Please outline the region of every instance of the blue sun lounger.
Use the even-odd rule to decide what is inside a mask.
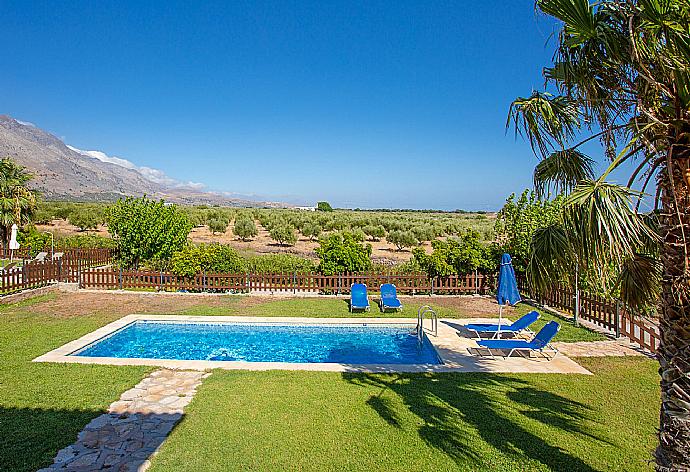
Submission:
[[[481,333],[492,334],[491,338],[493,339],[497,337],[498,333],[510,333],[514,335],[521,334],[522,332],[533,333],[529,328],[529,326],[539,319],[540,315],[537,311],[531,311],[520,318],[513,323],[508,325],[501,324],[499,329],[499,324],[471,324],[465,325],[466,329],[473,331],[478,338],[481,339]]]
[[[356,283],[351,285],[350,312],[356,309],[361,309],[369,312],[370,306],[367,294],[367,289],[366,285],[360,283]]]
[[[494,355],[493,350],[510,351],[503,357],[510,357],[515,351],[527,351],[528,353],[537,352],[541,354],[549,360],[553,359],[558,353],[557,349],[549,344],[558,332],[560,330],[560,326],[557,322],[552,320],[547,323],[534,337],[531,341],[517,340],[507,340],[495,339],[478,341],[479,348],[486,348],[493,359]],[[552,354],[550,357],[547,352]]]
[[[397,297],[397,292],[396,288],[394,284],[387,283],[380,286],[381,300],[381,310],[384,311],[387,309],[401,310],[403,306],[399,299]]]

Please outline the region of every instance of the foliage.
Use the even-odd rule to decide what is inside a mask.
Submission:
[[[246,241],[253,237],[256,237],[258,234],[258,230],[254,221],[254,219],[246,215],[241,215],[236,218],[233,229],[233,233],[242,240]]]
[[[215,218],[208,221],[208,227],[212,234],[221,233],[225,233],[229,225],[229,220],[222,218]]]
[[[93,234],[75,234],[77,235],[63,236],[55,235],[55,246],[61,248],[103,248],[114,249],[117,247],[117,243],[114,239]]]
[[[690,350],[690,321],[687,315],[690,305],[688,249],[690,229],[687,200],[690,193],[690,72],[690,2],[683,0],[600,1],[590,4],[589,0],[537,0],[538,9],[560,21],[553,66],[543,69],[547,84],[557,90],[558,95],[551,97],[541,91],[513,101],[509,118],[517,132],[527,136],[536,154],[545,159],[553,152],[562,152],[574,157],[568,165],[556,165],[557,172],[537,172],[535,178],[543,187],[556,185],[573,190],[567,200],[561,229],[569,246],[569,259],[553,254],[541,254],[533,266],[540,268],[536,281],[566,271],[566,265],[584,272],[606,274],[611,266],[622,266],[618,287],[622,297],[636,308],[644,308],[646,304],[659,302],[661,341],[657,354],[660,365],[662,401],[656,462],[658,471],[690,469],[687,433],[690,429]],[[587,161],[576,155],[584,144],[598,137],[609,162],[605,172],[595,180],[588,176]],[[647,187],[653,180],[657,186],[656,202],[659,206],[657,237],[638,210]],[[632,165],[627,185],[621,186],[606,182],[609,174],[627,163]],[[579,130],[590,135],[578,142]],[[640,192],[630,190],[638,182]],[[543,238],[548,242],[557,242],[555,238]],[[545,244],[546,249],[558,246]]]
[[[10,237],[12,225],[15,224],[20,227],[30,222],[36,209],[36,196],[35,192],[29,189],[27,185],[33,176],[23,167],[17,164],[8,157],[0,160],[0,237],[3,245],[8,245]]]
[[[191,245],[191,244],[174,253],[171,259],[171,271],[177,275],[186,276],[192,276],[199,273],[206,272],[231,273],[242,273],[246,271],[247,267],[246,261],[230,246],[218,244],[200,245]]]
[[[393,244],[397,247],[398,251],[402,251],[404,248],[416,246],[419,243],[414,233],[410,230],[406,231],[394,230],[390,231],[386,237],[387,242]]]
[[[34,257],[45,248],[49,248],[51,243],[51,238],[50,234],[38,232],[34,227],[30,227],[23,231],[19,231],[17,239],[22,248],[28,249],[30,257]]]
[[[95,229],[102,221],[102,217],[94,211],[90,209],[86,209],[74,212],[69,215],[69,223],[77,227],[82,231],[90,229]]]
[[[174,253],[185,246],[191,226],[185,214],[174,205],[167,205],[162,200],[157,202],[144,197],[136,199],[131,197],[119,200],[109,211],[107,217],[109,231],[117,242],[118,251],[120,262],[126,267],[138,266],[142,261],[161,260],[169,260]]]
[[[562,221],[562,210],[564,197],[559,195],[552,200],[539,200],[533,191],[525,190],[516,201],[514,193],[508,197],[502,209],[498,212],[494,227],[496,238],[504,252],[508,252],[512,257],[514,267],[517,272],[525,272],[530,259],[532,239],[536,231]]]
[[[488,246],[481,243],[479,233],[475,231],[469,230],[458,238],[450,238],[446,240],[432,240],[433,253],[427,255],[423,248],[414,248],[413,253],[413,260],[420,268],[430,276],[445,276],[455,274],[466,274],[478,270],[484,273],[495,273],[499,262],[499,255],[494,246]]]
[[[325,201],[321,201],[317,203],[317,210],[323,212],[331,212],[334,210],[333,209],[329,203],[330,202]]]
[[[301,232],[304,236],[309,238],[310,240],[314,240],[320,236],[322,232],[322,228],[318,223],[307,221],[302,225]]]
[[[359,272],[367,270],[371,267],[371,260],[372,248],[370,244],[363,244],[355,235],[346,232],[344,233],[337,233],[321,238],[320,243],[320,247],[315,250],[320,259],[318,268],[321,273],[327,275],[331,275],[344,272]]]
[[[272,239],[276,241],[280,245],[294,245],[297,241],[297,237],[295,231],[293,227],[287,224],[279,224],[270,229],[269,234]]]
[[[308,273],[316,271],[316,265],[312,260],[294,255],[290,254],[264,254],[260,255],[252,256],[246,258],[247,262],[248,271],[252,273]]]
[[[363,231],[366,235],[370,237],[372,241],[378,241],[386,235],[386,231],[383,225],[378,225],[371,224],[364,226]]]

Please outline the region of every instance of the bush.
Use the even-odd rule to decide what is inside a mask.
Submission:
[[[55,243],[56,249],[57,247],[64,248],[102,248],[115,249],[117,246],[116,241],[111,238],[101,236],[94,234],[80,234],[64,237],[60,237],[56,236]]]
[[[393,244],[397,247],[398,251],[402,251],[406,247],[412,247],[417,245],[418,243],[417,239],[413,233],[410,231],[393,230],[386,236],[386,240],[390,243]]]
[[[20,244],[20,247],[28,250],[31,257],[34,257],[45,248],[49,248],[51,243],[51,238],[50,234],[37,232],[35,228],[32,227],[27,230],[18,232],[17,239]]]
[[[136,199],[129,197],[119,200],[108,212],[107,218],[109,231],[116,240],[120,261],[125,267],[135,267],[144,261],[158,260],[162,261],[170,259],[174,253],[182,249],[186,244],[191,226],[185,214],[175,205],[166,205],[162,200],[157,202],[144,197]]]
[[[343,272],[359,272],[367,270],[371,267],[371,260],[372,248],[370,244],[362,244],[357,240],[355,236],[349,233],[333,234],[320,240],[320,247],[315,250],[320,259],[318,268],[320,272],[326,275],[331,275]]]
[[[383,225],[367,225],[363,227],[363,231],[366,235],[370,237],[372,241],[377,241],[386,235],[386,231]]]
[[[225,233],[229,225],[229,220],[222,218],[215,218],[208,221],[208,227],[212,234],[221,233]]]
[[[78,227],[81,231],[85,231],[89,229],[95,229],[102,221],[102,216],[90,209],[84,208],[85,209],[80,209],[71,213],[68,218],[71,225]]]
[[[321,226],[316,223],[308,221],[302,225],[301,233],[306,237],[313,241],[313,240],[321,235],[322,231]]]
[[[293,246],[297,241],[297,237],[294,229],[292,226],[285,224],[278,224],[273,227],[269,232],[270,237],[281,245],[288,245]]]
[[[241,273],[246,272],[247,266],[246,262],[234,249],[226,245],[214,244],[206,245],[202,244],[200,245],[188,245],[181,250],[174,253],[171,259],[171,270],[174,274],[184,276],[191,276],[203,272],[236,273]]]
[[[484,273],[492,273],[496,271],[500,255],[499,251],[495,250],[493,246],[487,246],[481,243],[479,233],[470,229],[458,238],[450,238],[446,241],[436,240],[432,241],[433,254],[426,254],[422,248],[414,248],[412,262],[419,266],[430,276],[444,276],[454,274],[465,274],[478,270]]]
[[[253,237],[256,237],[258,234],[258,230],[254,221],[251,217],[245,216],[239,216],[235,221],[233,231],[235,235],[244,241],[246,241]]]
[[[251,256],[247,258],[248,271],[252,273],[308,273],[316,271],[316,265],[312,260],[290,254],[268,254],[264,255]]]

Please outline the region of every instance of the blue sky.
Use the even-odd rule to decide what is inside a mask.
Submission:
[[[340,207],[394,207],[491,210],[499,208],[507,195],[529,186],[535,159],[527,144],[504,132],[509,101],[544,85],[539,71],[551,59],[552,47],[547,44],[554,23],[536,14],[532,0],[472,2],[339,1],[299,2],[104,2],[5,2],[0,7],[3,52],[0,57],[1,112],[38,125],[80,149],[97,150],[164,171],[175,179],[205,183],[209,189],[308,202],[325,199]]]

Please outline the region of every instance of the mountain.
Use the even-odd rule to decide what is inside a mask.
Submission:
[[[264,202],[232,197],[220,193],[204,191],[201,184],[190,182],[179,182],[169,177],[160,170],[137,166],[130,161],[110,156],[98,151],[83,151],[68,145],[55,136],[29,123],[19,121],[6,115],[0,115],[0,158],[9,157],[28,169],[35,176],[30,185],[48,199],[91,201],[112,201],[125,196],[140,196],[145,194],[153,198],[163,198],[167,201],[178,203],[252,207],[286,207],[290,205],[278,202]]]

